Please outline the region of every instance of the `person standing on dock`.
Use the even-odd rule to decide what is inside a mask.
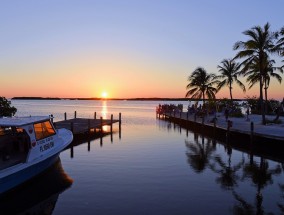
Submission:
[[[250,121],[249,116],[249,111],[250,113],[249,109],[249,105],[247,105],[246,116],[247,116],[246,121]]]

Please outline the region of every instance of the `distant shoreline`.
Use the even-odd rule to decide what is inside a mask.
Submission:
[[[66,98],[48,97],[14,97],[10,99],[13,100],[112,100],[125,101],[123,100],[132,101],[200,101],[200,99],[182,98],[105,98]],[[246,99],[244,99],[234,99],[234,101],[242,101]],[[215,99],[218,100],[224,100],[222,99]]]

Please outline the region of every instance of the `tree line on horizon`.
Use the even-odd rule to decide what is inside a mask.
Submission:
[[[266,125],[265,112],[265,103],[267,106],[268,98],[268,90],[271,78],[275,78],[281,85],[282,79],[281,74],[283,74],[284,65],[280,66],[275,66],[276,62],[272,57],[273,53],[282,58],[284,58],[284,26],[278,31],[274,32],[270,30],[270,24],[267,22],[263,27],[259,26],[255,26],[243,32],[249,39],[245,41],[239,41],[234,44],[233,50],[237,51],[236,55],[232,58],[225,59],[221,61],[220,65],[217,66],[219,74],[208,73],[204,68],[200,66],[195,69],[188,78],[188,83],[186,87],[187,91],[185,97],[190,97],[196,99],[202,99],[204,103],[206,98],[210,100],[215,100],[217,94],[221,88],[228,87],[231,101],[233,101],[232,86],[235,82],[245,93],[246,87],[238,78],[241,76],[246,77],[246,81],[249,89],[258,83],[259,87],[259,97],[260,109],[262,117],[262,123]],[[236,60],[243,60],[239,62]]]

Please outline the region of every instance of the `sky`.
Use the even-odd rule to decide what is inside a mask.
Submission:
[[[78,98],[101,97],[103,92],[110,98],[133,98],[152,97],[181,98],[185,96],[188,76],[199,66],[205,68],[208,73],[218,73],[217,65],[224,59],[233,58],[236,53],[233,49],[234,42],[243,41],[249,39],[241,33],[257,25],[263,26],[268,21],[271,26],[271,30],[276,31],[284,26],[283,10],[284,6],[284,0],[240,0],[236,1],[220,0],[122,0],[25,0],[14,0],[10,1],[0,0],[0,95],[9,98],[19,96],[36,96],[47,97]],[[284,85],[272,80],[268,94],[269,98],[280,99],[284,96]],[[239,87],[233,86],[233,98],[243,98],[247,96],[259,95],[258,87],[254,87],[244,94]],[[216,95],[221,98],[229,96],[228,89],[224,88]]]

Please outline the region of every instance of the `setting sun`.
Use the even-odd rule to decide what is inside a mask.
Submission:
[[[107,94],[108,96],[107,92],[103,91],[105,92],[102,92],[101,97],[103,98],[107,98]]]

